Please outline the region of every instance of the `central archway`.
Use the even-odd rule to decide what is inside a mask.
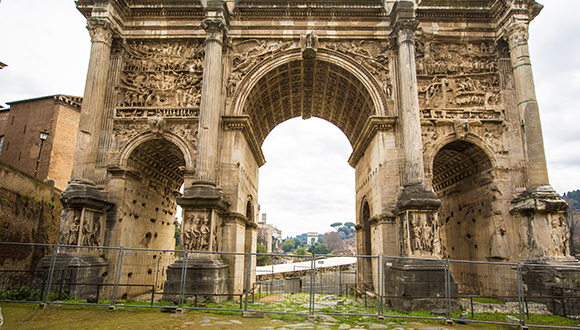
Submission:
[[[385,96],[375,78],[369,71],[344,54],[328,49],[319,49],[316,59],[303,59],[299,49],[293,49],[260,63],[242,79],[232,100],[229,115],[249,118],[245,124],[250,127],[251,134],[245,130],[246,142],[239,142],[240,148],[252,148],[252,143],[257,146],[260,152],[265,139],[274,128],[285,121],[298,117],[305,119],[316,117],[333,124],[346,136],[353,150],[358,147],[359,152],[366,153],[369,157],[359,156],[360,160],[357,164],[350,163],[357,171],[354,192],[368,174],[367,168],[372,168],[374,174],[379,163],[384,156],[384,147],[373,138],[376,131],[369,133],[368,125],[372,117],[387,115]],[[242,175],[237,183],[231,185],[232,190],[238,194],[235,207],[239,213],[245,213],[247,201],[240,195],[245,180],[251,188],[251,180],[259,181],[257,168],[263,164],[255,155],[255,163],[248,160],[247,153],[235,151],[228,162],[232,168],[238,167]],[[354,199],[352,204],[359,208],[360,200],[363,196],[372,196],[369,205],[375,205],[382,202],[376,195],[366,190]],[[369,254],[373,251],[370,234],[362,238],[365,250],[357,252]],[[243,172],[248,173],[252,172],[253,164],[257,164],[255,175],[255,179],[250,175],[249,180]],[[360,223],[362,213],[357,210],[351,216],[356,218],[356,222]],[[369,219],[377,214],[367,214],[366,230],[370,233]],[[236,134],[232,131],[232,141],[239,141]],[[371,210],[381,211],[380,207],[369,206]],[[373,187],[368,189],[380,189],[378,184]],[[232,125],[233,130],[243,130]],[[361,141],[367,141],[361,145]]]

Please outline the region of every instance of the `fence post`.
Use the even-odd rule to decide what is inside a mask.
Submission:
[[[309,315],[313,315],[314,313],[314,303],[315,277],[315,253],[312,253],[311,270],[311,275],[310,292]]]
[[[114,281],[113,292],[111,303],[111,307],[115,308],[116,302],[118,289],[120,278],[120,274],[122,265],[122,261],[124,254],[124,247],[121,246],[119,249],[119,255],[118,255]]]
[[[379,290],[379,310],[378,312],[379,316],[383,316],[384,306],[383,296],[384,294],[384,258],[383,254],[380,254],[379,257],[379,268],[378,266],[379,274],[378,278],[379,284],[378,282]]]
[[[244,306],[244,311],[247,311],[248,301],[250,281],[251,271],[251,259],[252,255],[250,250],[247,254],[247,258],[246,277],[246,296]],[[252,294],[255,295],[255,293]]]
[[[47,285],[45,295],[43,301],[43,303],[47,303],[49,299],[49,294],[50,292],[52,279],[55,267],[56,259],[57,254],[59,249],[58,242],[54,242],[53,252],[51,258],[51,262],[49,267],[49,271],[47,275]]]
[[[446,313],[446,317],[449,323],[451,319],[451,294],[450,271],[450,267],[449,260],[448,256],[445,260],[445,272],[444,270],[445,278],[445,295]]]
[[[188,257],[188,250],[184,250],[184,259],[182,265],[182,269],[180,283],[179,303],[178,304],[179,308],[183,308],[183,303],[185,292],[185,282],[187,269]]]
[[[523,281],[521,267],[521,263],[518,262],[517,267],[517,271],[518,291],[518,300],[520,316],[520,325],[525,326],[524,307],[523,303],[524,299],[523,292]]]

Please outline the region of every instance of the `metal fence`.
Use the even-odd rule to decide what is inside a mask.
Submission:
[[[0,302],[28,302],[48,304],[77,304],[116,307],[142,307],[166,309],[193,309],[296,314],[309,316],[318,314],[427,319],[461,323],[477,322],[534,327],[546,327],[535,322],[538,314],[554,314],[572,318],[580,317],[580,267],[574,265],[564,266],[535,265],[514,263],[423,259],[386,256],[351,256],[345,261],[345,256],[319,255],[293,256],[295,263],[287,265],[272,265],[256,268],[256,262],[264,257],[280,260],[290,256],[277,254],[212,252],[176,250],[73,246],[0,242],[4,258],[14,246],[31,245],[44,247],[51,254],[25,269],[10,269],[10,262],[2,261],[4,266],[0,269]],[[217,275],[217,290],[204,291],[202,283],[206,274],[192,270],[192,264],[203,260]],[[545,274],[555,274],[555,278],[577,278],[578,281],[555,283],[549,286],[538,282],[546,278]],[[406,309],[421,309],[433,313],[428,316],[399,312]],[[503,314],[506,321],[489,321],[488,313]],[[89,260],[92,268],[83,267]],[[578,327],[559,327],[574,329]]]

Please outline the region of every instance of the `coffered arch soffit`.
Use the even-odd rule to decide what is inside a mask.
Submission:
[[[476,173],[496,169],[498,165],[493,153],[483,140],[474,135],[469,135],[463,139],[456,139],[452,134],[443,139],[433,148],[425,153],[427,164],[431,165],[429,170],[432,174],[432,185],[436,192],[443,189],[451,182],[460,178],[467,177]]]
[[[156,149],[155,154],[165,155],[174,161],[167,162],[176,164],[179,163],[184,162],[185,170],[193,170],[195,163],[195,150],[186,142],[180,137],[171,133],[165,132],[161,138],[149,132],[147,132],[135,137],[127,143],[119,153],[118,165],[122,167],[127,167],[129,159],[135,150],[139,147],[144,147],[150,149]],[[158,148],[160,152],[156,152]],[[163,152],[164,149],[168,152]]]
[[[333,50],[319,48],[315,60],[304,60],[299,49],[291,49],[256,65],[241,82],[233,98],[231,113],[235,115],[249,115],[251,120],[258,144],[262,144],[269,132],[279,124],[289,119],[300,116],[307,119],[313,116],[326,120],[336,125],[347,137],[354,148],[368,118],[373,115],[384,116],[389,115],[384,94],[373,76],[363,67],[351,58]]]

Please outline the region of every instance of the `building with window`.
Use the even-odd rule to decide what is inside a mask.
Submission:
[[[52,180],[57,189],[64,190],[70,178],[75,150],[82,98],[64,95],[53,95],[42,97],[10,102],[6,103],[11,106],[7,109],[0,109],[0,161],[9,165],[41,180]]]

